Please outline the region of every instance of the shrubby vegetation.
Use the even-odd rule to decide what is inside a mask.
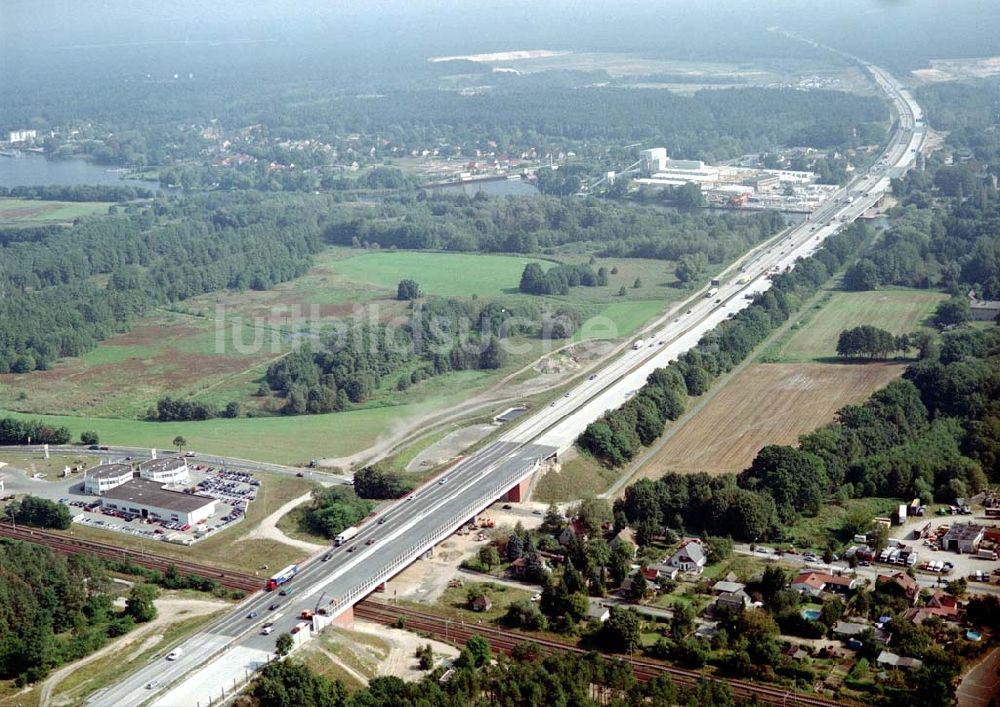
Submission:
[[[74,202],[86,202],[97,201],[120,202],[138,199],[148,199],[154,196],[153,192],[148,189],[125,185],[51,185],[47,186],[16,186],[10,187],[0,186],[0,197],[10,197],[24,199],[65,201]]]
[[[851,357],[864,356],[870,359],[877,358],[885,358],[897,351],[904,353],[911,348],[911,340],[909,335],[896,336],[885,330],[869,325],[863,325],[841,331],[837,343],[837,355],[845,357]]]
[[[302,522],[306,529],[315,534],[326,538],[332,539],[348,527],[355,525],[368,516],[376,505],[370,501],[361,499],[349,488],[336,487],[314,490],[311,503],[304,513]]]
[[[353,483],[355,492],[360,498],[369,499],[393,499],[401,497],[412,489],[412,484],[406,482],[396,473],[379,464],[375,464],[361,469],[354,473]]]

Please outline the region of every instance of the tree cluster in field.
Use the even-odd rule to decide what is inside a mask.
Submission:
[[[70,528],[72,524],[72,515],[66,505],[51,500],[36,496],[28,495],[18,501],[13,501],[7,506],[5,515],[14,522],[35,527],[65,530]]]
[[[337,486],[328,488],[314,490],[310,504],[301,517],[301,526],[309,532],[330,539],[334,538],[347,528],[356,525],[371,513],[375,506],[373,502],[359,498],[352,489]]]
[[[157,611],[153,602],[157,594],[155,587],[137,583],[129,593],[124,611],[115,610],[110,581],[97,560],[80,555],[61,556],[42,546],[0,539],[0,679],[15,679],[18,686],[41,679],[58,666],[80,659],[105,645],[109,639],[125,634],[137,623],[154,619]]]
[[[263,289],[303,274],[311,264],[311,256],[321,248],[322,199],[287,196],[269,199],[251,195],[216,195],[182,201],[157,201],[149,208],[126,207],[123,215],[94,217],[78,220],[72,227],[46,232],[44,239],[27,241],[3,240],[0,264],[0,336],[0,372],[24,372],[47,367],[58,357],[81,355],[105,337],[126,330],[130,322],[154,305],[163,305],[202,293],[228,289]]]
[[[139,199],[151,199],[155,194],[148,189],[126,185],[49,185],[47,186],[18,186],[6,187],[0,186],[0,197],[8,197],[35,200],[52,200],[74,202],[121,202]]]
[[[806,297],[811,295],[836,272],[871,234],[866,226],[852,226],[826,240],[824,247],[809,258],[798,262],[793,270],[775,277],[772,288],[755,296],[752,304],[704,335],[697,345],[664,368],[651,373],[646,383],[632,399],[589,425],[576,442],[581,448],[608,464],[616,466],[630,461],[642,446],[648,445],[662,434],[666,420],[676,420],[684,412],[685,396],[697,396],[707,391],[715,377],[731,370],[777,327],[781,325]]]
[[[627,663],[602,657],[597,654],[543,653],[538,645],[530,641],[517,644],[509,656],[497,653],[493,662],[488,641],[473,635],[450,670],[450,680],[440,680],[445,668],[437,668],[420,681],[408,682],[393,676],[373,677],[366,687],[351,691],[339,680],[332,681],[314,672],[302,662],[290,659],[273,662],[262,669],[250,688],[250,693],[259,707],[397,707],[401,705],[433,705],[437,707],[466,707],[474,705],[574,705],[578,707],[659,705],[731,707],[752,703],[737,700],[725,682],[704,678],[691,685],[676,685],[666,673],[640,684]]]
[[[439,195],[427,197],[422,195],[384,199],[377,207],[346,210],[329,223],[324,236],[332,244],[460,251],[532,253],[572,245],[609,257],[639,257],[675,260],[686,254],[703,253],[709,262],[719,264],[737,256],[785,227],[782,215],[776,212],[736,213],[680,212],[633,204],[623,204],[591,197],[582,200],[575,197],[542,197],[525,199]]]
[[[181,575],[174,564],[169,565],[165,572],[147,568],[134,563],[127,559],[121,560],[102,560],[103,565],[110,571],[140,578],[146,583],[173,590],[188,589],[208,593],[220,598],[238,600],[244,598],[245,593],[239,590],[229,589],[223,586],[217,580],[196,575]]]
[[[0,422],[0,445],[55,444],[68,444],[71,439],[71,434],[68,428],[64,426],[56,427],[36,419],[25,419],[10,417],[1,417]]]
[[[642,480],[628,487],[619,507],[631,525],[651,524],[655,528],[668,527],[692,532],[725,535],[744,541],[782,538],[782,526],[792,524],[801,516],[815,516],[826,502],[857,497],[884,496],[948,502],[980,492],[995,475],[1000,454],[1000,413],[993,402],[1000,396],[1000,330],[945,333],[940,358],[922,360],[908,367],[902,380],[893,381],[863,404],[846,406],[837,413],[836,421],[800,438],[799,446],[768,445],[760,451],[749,468],[737,475],[669,474],[656,481]]]
[[[587,287],[606,286],[608,281],[606,268],[601,267],[596,273],[588,264],[575,265],[563,264],[553,266],[544,271],[539,263],[529,263],[524,267],[518,288],[522,293],[541,295],[566,295],[571,287],[583,286]]]
[[[842,330],[839,335],[836,349],[838,356],[847,357],[887,358],[891,354],[895,352],[906,353],[911,347],[911,337],[907,335],[896,336],[885,330],[869,325],[863,325],[853,328]]]

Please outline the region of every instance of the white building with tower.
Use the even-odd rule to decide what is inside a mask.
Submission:
[[[15,130],[9,131],[9,142],[12,144],[30,142],[34,142],[37,137],[37,131],[25,129],[23,130]]]
[[[188,484],[190,480],[189,468],[184,457],[167,457],[158,459],[154,458],[139,464],[139,478],[163,484],[178,485]]]
[[[668,158],[666,148],[656,148],[648,149],[640,151],[640,170],[644,176],[650,176],[665,169]]]
[[[102,495],[114,488],[132,480],[134,476],[132,465],[118,463],[112,464],[108,463],[94,467],[84,472],[84,489],[86,493],[94,495]]]

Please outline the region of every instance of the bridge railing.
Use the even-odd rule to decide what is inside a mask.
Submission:
[[[493,481],[479,499],[463,507],[459,513],[442,522],[433,530],[425,534],[372,576],[356,585],[341,597],[336,598],[333,604],[337,607],[336,615],[342,612],[375,589],[379,585],[396,574],[403,568],[450,535],[469,518],[473,517],[493,503],[497,498],[539,468],[542,460],[537,458],[515,468],[496,481]]]

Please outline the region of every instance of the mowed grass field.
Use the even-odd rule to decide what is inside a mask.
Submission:
[[[83,430],[95,430],[100,436],[102,444],[148,448],[169,449],[175,436],[181,435],[188,441],[188,448],[201,452],[282,464],[302,464],[313,458],[348,456],[370,446],[395,425],[433,410],[444,409],[467,399],[468,392],[455,390],[449,395],[427,403],[363,409],[322,415],[284,416],[209,420],[193,422],[160,422],[81,416],[18,413],[0,409],[0,417],[13,416],[28,419],[40,419],[50,424],[69,427],[75,441]]]
[[[833,291],[829,301],[803,323],[792,329],[772,346],[775,355],[768,359],[783,362],[801,362],[828,359],[836,356],[836,345],[841,330],[867,324],[898,334],[917,331],[932,314],[937,305],[946,296],[938,292],[910,289],[893,289],[862,292]]]
[[[70,222],[79,217],[95,214],[104,214],[112,204],[108,202],[71,202],[36,200],[2,197],[0,201],[0,225],[34,225],[53,222],[57,223]]]
[[[679,426],[668,429],[669,439],[656,455],[641,468],[640,477],[657,478],[668,471],[722,473],[739,471],[747,467],[761,448],[769,444],[794,444],[799,436],[831,421],[836,411],[845,405],[859,403],[902,373],[906,366],[896,363],[834,364],[754,364],[744,370],[724,387],[696,414]]]

